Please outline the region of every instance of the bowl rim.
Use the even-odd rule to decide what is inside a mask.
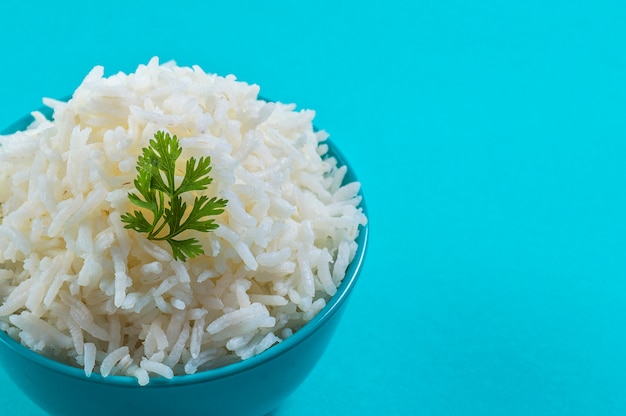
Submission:
[[[0,344],[24,359],[55,373],[89,382],[119,387],[148,389],[197,384],[230,377],[253,369],[277,358],[284,353],[296,347],[319,330],[338,310],[347,299],[354,287],[362,270],[367,249],[369,234],[369,218],[362,185],[358,193],[361,198],[359,206],[368,220],[368,224],[359,226],[359,233],[355,241],[358,245],[357,250],[335,295],[331,296],[324,308],[291,336],[263,352],[249,358],[212,369],[202,370],[192,374],[175,375],[170,379],[159,377],[151,377],[147,385],[140,387],[135,377],[123,375],[110,375],[105,377],[95,372],[87,377],[83,368],[70,365],[38,353],[30,349],[11,337],[8,333],[0,328]],[[344,155],[330,139],[326,139],[320,143],[329,146],[326,155],[336,158],[338,166],[346,166],[347,170],[344,181],[351,182],[358,181],[356,174]],[[12,134],[27,127],[34,120],[32,113],[23,117],[2,130],[0,134],[5,135]],[[44,106],[36,110],[50,118],[50,109]],[[66,101],[70,97],[62,99]]]

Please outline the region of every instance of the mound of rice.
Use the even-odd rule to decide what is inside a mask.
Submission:
[[[94,67],[67,103],[45,98],[44,103],[54,110],[53,122],[34,112],[35,121],[27,130],[0,138],[0,328],[30,349],[91,372],[133,376],[143,386],[154,376],[169,378],[220,366],[251,357],[288,338],[323,308],[329,298],[334,295],[357,248],[358,227],[367,221],[360,208],[359,183],[342,184],[346,171],[333,157],[325,157],[327,133],[312,128],[313,111],[295,111],[295,106],[259,100],[259,87],[204,72],[198,67],[178,67],[173,61],[162,65],[155,57],[146,65],[140,65],[134,73],[103,77],[103,67]],[[173,260],[168,244],[147,240],[143,234],[124,228],[120,216],[134,209],[127,196],[133,190],[137,157],[159,129],[177,135],[183,149],[182,166],[188,157],[211,156],[213,182],[206,194],[229,200],[225,212],[216,218],[219,228],[211,233],[194,233],[204,246],[205,255],[182,262]]]

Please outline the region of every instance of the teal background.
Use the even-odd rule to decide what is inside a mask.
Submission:
[[[450,0],[365,2],[117,1],[79,4],[72,2],[4,2],[0,7],[0,126],[6,126],[40,105],[42,96],[63,97],[71,93],[94,64],[104,65],[106,73],[129,72],[155,55],[223,75],[234,72],[239,79],[260,85],[263,96],[317,110],[316,125],[327,130],[361,178],[370,213],[371,239],[365,268],[330,349],[304,384],[276,411],[274,415],[620,415],[626,413],[626,22],[624,2],[528,1],[454,1]],[[29,402],[0,370],[0,415],[42,415],[41,411]]]

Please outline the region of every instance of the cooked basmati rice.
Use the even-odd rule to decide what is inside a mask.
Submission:
[[[359,226],[367,221],[360,208],[359,183],[342,184],[347,169],[326,155],[325,132],[312,129],[313,110],[296,111],[294,105],[267,102],[258,98],[259,87],[237,81],[233,75],[225,77],[204,73],[200,67],[177,67],[173,61],[162,65],[155,57],[146,65],[140,65],[134,73],[104,77],[103,67],[94,67],[67,103],[46,98],[43,102],[54,110],[53,122],[36,112],[28,130],[0,137],[0,328],[31,349],[71,365],[82,367],[88,377],[94,372],[132,376],[143,386],[153,377],[172,377],[220,366],[257,355],[290,336],[318,313],[336,292],[354,255]],[[147,240],[144,235],[124,228],[120,216],[133,209],[126,195],[132,191],[137,157],[159,129],[178,136],[185,158],[211,156],[213,182],[207,192],[229,200],[224,213],[215,218],[220,227],[212,233],[196,234],[207,254],[184,262],[173,259],[166,244]]]

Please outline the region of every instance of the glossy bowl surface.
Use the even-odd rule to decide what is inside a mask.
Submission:
[[[0,364],[15,383],[30,399],[49,414],[63,416],[104,415],[108,416],[137,415],[264,415],[274,409],[301,384],[322,355],[330,340],[340,319],[348,298],[362,270],[368,237],[368,226],[363,226],[357,240],[359,248],[336,295],[331,298],[324,309],[291,337],[260,354],[246,360],[219,368],[190,375],[175,376],[172,380],[153,378],[148,385],[141,387],[133,377],[111,376],[105,378],[98,374],[86,377],[83,370],[44,357],[23,346],[0,330]],[[330,155],[335,157],[340,165],[348,166],[345,182],[358,180],[345,158],[331,141],[327,141]],[[26,128],[34,119],[27,115],[0,133],[9,134]],[[360,204],[367,216],[364,199]]]

